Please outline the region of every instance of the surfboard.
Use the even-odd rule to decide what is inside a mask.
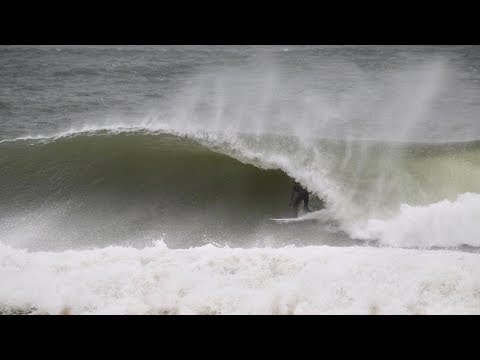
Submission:
[[[325,217],[325,210],[323,209],[321,210],[320,210],[309,213],[304,214],[296,218],[269,218],[269,219],[278,223],[302,222],[307,221],[319,221],[323,218]]]
[[[300,218],[270,218],[268,219],[274,221],[278,223],[282,223],[297,222],[303,220]]]
[[[316,221],[319,219],[315,218],[307,218],[300,217],[296,218],[270,218],[268,219],[276,222],[279,223],[301,222],[306,221]]]

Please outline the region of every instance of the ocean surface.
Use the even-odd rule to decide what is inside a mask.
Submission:
[[[0,314],[480,314],[480,46],[0,46]],[[294,179],[310,190],[312,212],[299,221],[278,224],[270,218],[291,218],[289,203]]]

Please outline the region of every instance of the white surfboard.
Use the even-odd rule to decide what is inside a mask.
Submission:
[[[303,219],[300,217],[298,218],[269,218],[269,219],[278,223],[283,223],[296,222],[305,221],[305,219]]]
[[[325,210],[321,210],[305,214],[299,217],[295,218],[271,218],[269,219],[278,223],[302,222],[305,221],[319,221],[322,217],[322,216],[325,212]]]

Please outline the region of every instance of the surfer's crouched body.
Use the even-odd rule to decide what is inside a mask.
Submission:
[[[301,201],[303,200],[304,210],[307,212],[311,212],[308,205],[309,203],[309,194],[307,190],[301,186],[302,185],[295,181],[294,180],[294,184],[292,194],[290,201],[289,206],[292,206],[292,202],[293,200],[293,205],[294,217],[298,217],[298,209]]]

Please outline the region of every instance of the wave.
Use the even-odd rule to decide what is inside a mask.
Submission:
[[[1,144],[0,148],[3,185],[5,189],[2,200],[19,206],[50,201],[57,201],[77,196],[102,196],[108,194],[125,198],[131,196],[150,198],[155,197],[162,203],[171,205],[179,209],[190,206],[202,207],[206,201],[214,199],[229,201],[238,209],[246,195],[255,198],[261,193],[264,198],[263,204],[275,203],[276,197],[271,195],[278,190],[279,184],[285,186],[291,180],[280,170],[262,170],[254,166],[242,163],[223,154],[213,151],[193,140],[168,134],[150,134],[142,132],[111,134],[107,132],[95,132],[73,136],[66,136],[54,139],[24,139]]]
[[[141,246],[153,235],[167,232],[171,238],[182,239],[182,246],[195,246],[216,237],[226,239],[225,235],[251,233],[270,217],[291,216],[288,206],[291,180],[282,170],[263,170],[207,148],[189,139],[167,134],[150,134],[143,132],[134,132],[113,134],[100,131],[56,138],[19,140],[0,144],[0,161],[2,184],[0,213],[2,228],[0,235],[3,241],[18,246],[50,248],[57,243],[62,247],[93,246],[104,246],[114,243],[134,242],[137,237],[144,239],[137,246]]]
[[[62,134],[58,136],[25,138],[0,142],[1,207],[0,216],[2,241],[18,246],[55,244],[93,246],[128,243],[137,246],[131,239],[140,237],[147,239],[162,233],[183,241],[176,246],[197,246],[214,241],[242,246],[258,242],[259,231],[264,240],[273,229],[267,218],[292,216],[288,203],[293,178],[301,182],[312,192],[313,209],[327,208],[328,229],[336,229],[337,234],[333,240],[340,242],[346,239],[378,240],[382,244],[393,246],[422,247],[436,246],[453,247],[467,244],[477,247],[478,230],[474,224],[468,224],[470,231],[446,238],[434,233],[420,230],[422,225],[394,219],[409,217],[405,210],[424,206],[435,220],[435,203],[454,200],[462,193],[480,193],[480,141],[441,144],[381,142],[307,138],[274,134],[255,134],[215,132],[198,129],[165,129],[159,130],[115,127]],[[325,233],[313,225],[298,224],[289,231],[276,229],[276,235],[284,234],[281,244],[288,243],[301,244],[300,238],[308,238],[307,244],[317,243],[325,244]],[[387,230],[383,224],[405,224],[404,240],[391,240],[396,225]],[[466,214],[478,201],[478,197],[472,197],[468,203],[460,199],[458,205]],[[237,233],[239,241],[231,243]]]

